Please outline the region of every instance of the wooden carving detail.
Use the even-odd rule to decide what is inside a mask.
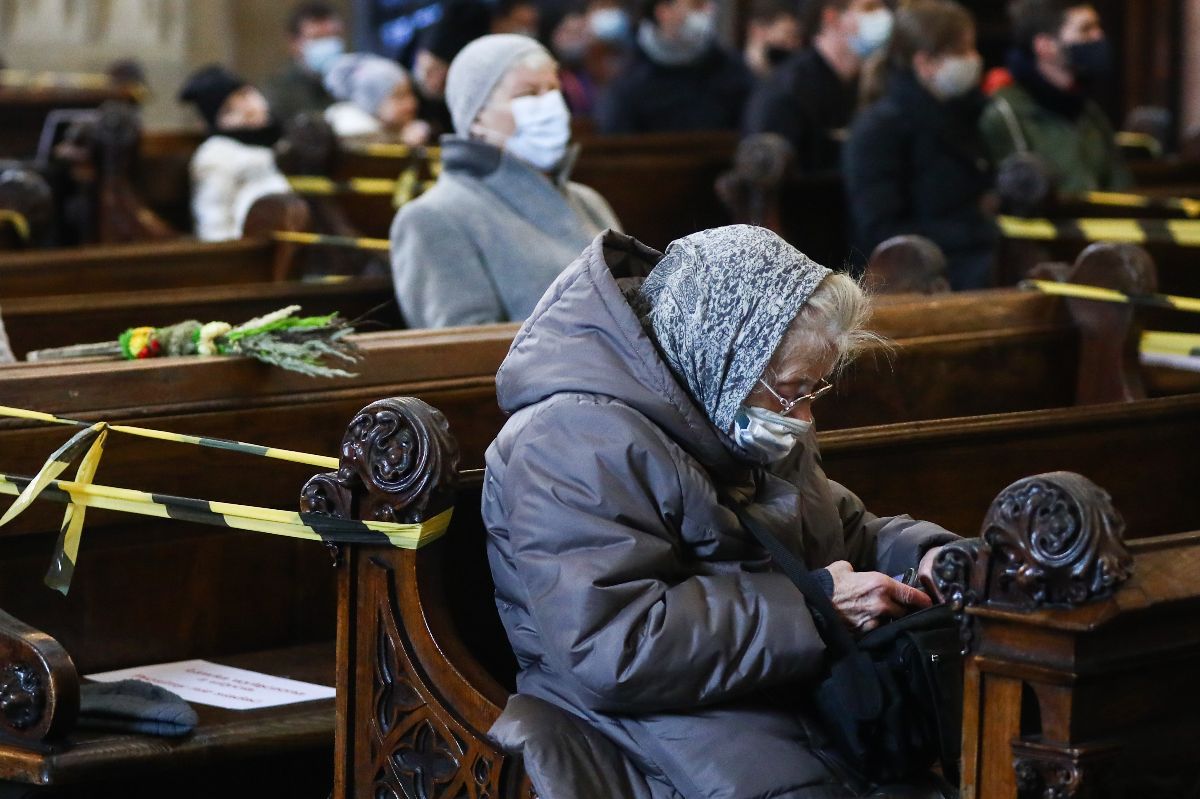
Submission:
[[[1102,796],[1128,795],[1137,796],[1142,794],[1127,793],[1116,786],[1114,767],[1119,749],[1111,746],[1097,745],[1078,747],[1060,747],[1034,741],[1022,740],[1013,743],[1013,760],[1019,799],[1098,799]]]
[[[908,293],[934,294],[947,292],[951,289],[946,276],[947,264],[946,257],[938,245],[928,238],[915,235],[903,235],[893,237],[879,244],[870,257],[864,277],[867,286],[872,292],[889,294]]]
[[[401,799],[497,799],[501,796],[503,755],[495,751],[479,734],[436,711],[440,704],[430,684],[424,679],[409,638],[397,621],[401,618],[395,596],[395,573],[381,562],[372,561],[369,579],[378,598],[374,641],[377,651],[372,690],[374,712],[369,724],[370,792],[371,796]]]
[[[982,538],[990,550],[991,571],[987,592],[988,604],[1009,604],[1025,607],[1059,606],[1071,607],[1108,596],[1131,575],[1132,559],[1123,541],[1125,523],[1112,506],[1109,495],[1078,473],[1057,472],[1024,479],[1005,489],[993,503],[983,524]]]
[[[25,664],[8,663],[0,669],[0,714],[8,726],[15,730],[26,730],[42,719],[46,703],[45,687],[41,678],[31,667]]]
[[[955,613],[958,620],[965,653],[972,647],[973,631],[971,616],[965,612],[965,608],[978,604],[980,587],[977,583],[983,570],[977,567],[982,555],[986,561],[986,545],[981,538],[959,540],[945,546],[938,555],[934,564],[934,578],[940,592]]]
[[[434,516],[452,505],[457,482],[458,448],[444,417],[438,410],[416,398],[404,397],[380,400],[363,409],[352,421],[342,441],[339,471],[313,477],[302,489],[301,511],[357,520],[415,523]]]
[[[735,154],[733,168],[719,177],[715,187],[718,196],[728,209],[735,222],[761,226],[782,234],[779,197],[782,184],[791,170],[795,152],[790,143],[779,134],[765,133],[747,137],[739,144]]]

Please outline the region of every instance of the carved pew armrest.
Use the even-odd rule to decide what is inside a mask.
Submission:
[[[59,642],[47,634],[24,623],[0,610],[0,743],[36,749],[46,749],[75,726],[79,710],[79,677],[73,661]]]

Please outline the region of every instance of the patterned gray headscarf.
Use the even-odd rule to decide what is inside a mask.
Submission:
[[[792,321],[820,283],[830,272],[766,229],[741,224],[703,231],[674,241],[631,300],[669,366],[719,430],[728,432],[738,409],[755,386]]]

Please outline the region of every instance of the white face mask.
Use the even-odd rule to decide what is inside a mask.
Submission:
[[[888,8],[881,8],[874,11],[857,13],[857,31],[850,39],[851,47],[860,59],[865,59],[872,55],[887,43],[891,35],[893,26],[893,14]]]
[[[630,35],[630,22],[628,14],[622,8],[616,7],[598,9],[590,17],[589,22],[593,35],[603,42],[620,44],[628,40]]]
[[[344,54],[345,46],[341,38],[336,36],[328,36],[306,41],[302,47],[302,57],[305,64],[311,71],[323,75],[335,59]]]
[[[790,454],[801,438],[807,435],[812,427],[812,421],[795,419],[761,408],[743,405],[736,414],[733,431],[733,440],[746,452],[754,456],[763,464],[775,463]]]
[[[965,95],[980,85],[982,74],[982,58],[977,54],[946,57],[932,78],[930,89],[939,99],[946,101]]]
[[[555,90],[536,96],[525,96],[514,99],[510,104],[517,130],[505,142],[504,149],[540,170],[549,171],[562,163],[570,138],[570,126],[571,114],[560,91]]]

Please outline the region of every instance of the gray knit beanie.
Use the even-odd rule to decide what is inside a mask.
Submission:
[[[397,87],[408,80],[407,72],[392,60],[373,54],[355,53],[340,56],[333,61],[324,78],[324,83],[331,96],[340,101],[350,101],[368,114],[375,115],[383,101],[393,93]]]
[[[455,57],[448,70],[445,92],[445,100],[452,116],[455,132],[462,137],[468,137],[471,126],[498,84],[514,63],[531,54],[542,53],[552,60],[550,53],[535,39],[520,34],[495,34],[481,37],[470,43]]]

